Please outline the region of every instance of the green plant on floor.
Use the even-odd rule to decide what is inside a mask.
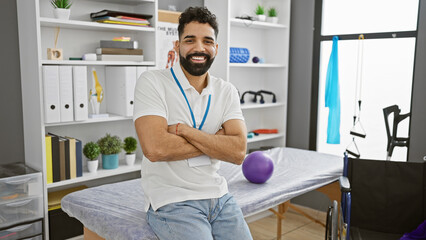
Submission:
[[[264,7],[259,4],[258,4],[256,8],[255,13],[257,15],[264,15],[265,11]]]
[[[128,154],[130,154],[136,151],[137,147],[137,140],[133,137],[129,136],[124,139],[123,146],[124,151]]]
[[[51,3],[54,8],[58,8],[69,9],[71,7],[72,3],[68,0],[51,0]]]
[[[111,135],[107,133],[106,136],[103,137],[98,140],[97,144],[98,144],[100,148],[100,152],[104,155],[119,154],[122,148],[122,144],[121,139],[117,136],[111,136]]]
[[[100,149],[99,145],[93,142],[89,142],[85,144],[83,149],[83,153],[86,157],[87,158],[92,161],[97,159],[100,153]]]
[[[268,9],[268,16],[271,17],[277,17],[277,12],[275,8],[273,7],[272,7]]]

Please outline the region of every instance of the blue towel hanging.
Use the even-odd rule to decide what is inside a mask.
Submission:
[[[325,95],[325,107],[329,108],[328,124],[327,131],[327,143],[332,144],[340,144],[340,95],[339,86],[338,63],[338,37],[334,35],[333,40],[332,49],[328,66],[326,78]]]

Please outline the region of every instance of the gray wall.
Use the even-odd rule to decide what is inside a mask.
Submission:
[[[301,1],[292,1],[291,6],[290,41],[289,73],[288,94],[287,133],[286,146],[304,149],[309,149],[310,110],[311,100],[312,64],[313,43],[314,31],[314,18],[315,0],[305,0]]]
[[[0,0],[0,27],[2,34],[0,40],[0,81],[1,85],[0,90],[0,110],[1,114],[0,121],[0,151],[3,155],[0,159],[0,164],[15,162],[24,162],[23,118],[22,108],[19,53],[19,47],[17,17],[16,0]]]
[[[408,161],[415,162],[422,162],[426,160],[426,145],[425,141],[426,137],[426,70],[425,66],[426,64],[426,0],[420,0],[420,17],[418,23],[418,32],[416,50],[415,69],[413,82],[412,99],[411,107],[410,140],[408,154]]]
[[[315,0],[305,0],[301,1],[292,1],[291,6],[290,44],[289,75],[288,97],[287,130],[287,146],[302,149],[309,149],[310,123],[311,111],[310,113],[311,99],[312,68],[314,29],[314,20]],[[292,203],[294,203],[320,210],[326,211],[331,202],[324,194],[313,191],[292,199]]]

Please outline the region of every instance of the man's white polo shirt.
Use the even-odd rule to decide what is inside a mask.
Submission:
[[[145,195],[145,211],[151,205],[154,210],[169,203],[221,197],[228,192],[226,180],[216,173],[220,166],[220,161],[216,159],[211,159],[212,164],[207,166],[189,167],[187,160],[164,162],[151,162],[145,156],[142,161],[141,173],[142,179],[142,185]],[[142,74],[136,85],[134,101],[134,121],[141,116],[156,115],[165,118],[169,125],[183,123],[193,127],[191,115],[185,99],[173,77],[170,69],[149,71]],[[200,94],[190,85],[179,64],[172,68],[186,95],[195,117],[197,129],[203,118],[207,106],[209,95],[211,94],[210,109],[201,131],[214,135],[226,121],[233,119],[244,120],[241,110],[238,92],[232,84],[209,74],[207,78],[208,82],[207,86]]]

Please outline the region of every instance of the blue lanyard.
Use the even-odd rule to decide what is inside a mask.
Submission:
[[[191,116],[193,123],[193,127],[196,128],[196,123],[195,119],[194,114],[188,100],[186,95],[183,89],[174,72],[173,68],[170,68],[173,76],[185,99],[187,104],[190,111]],[[205,122],[209,111],[211,100],[211,93],[209,96],[207,105],[206,110],[201,123],[198,129],[201,130]]]

